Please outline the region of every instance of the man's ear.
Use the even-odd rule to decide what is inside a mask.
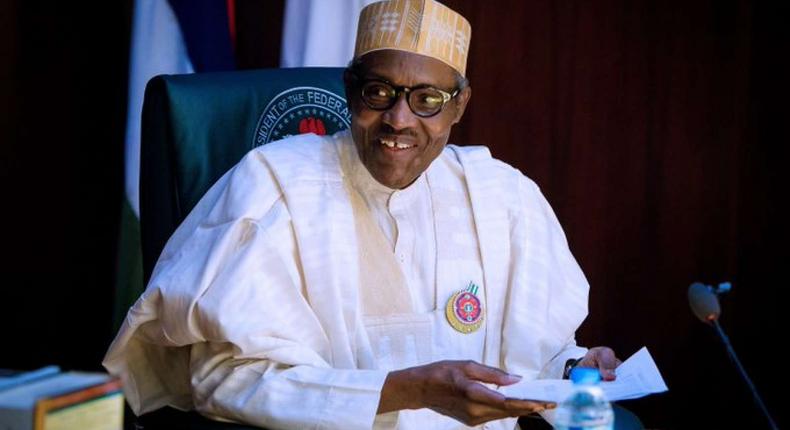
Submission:
[[[456,114],[452,124],[458,123],[462,117],[465,111],[465,109],[471,97],[472,91],[471,86],[466,85],[455,98],[456,108]]]

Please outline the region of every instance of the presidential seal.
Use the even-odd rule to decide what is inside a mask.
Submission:
[[[479,287],[472,282],[466,288],[451,295],[447,303],[445,311],[446,317],[450,325],[456,330],[465,334],[473,332],[480,328],[484,318],[484,314],[481,302],[477,295]]]
[[[251,147],[256,147],[272,141],[303,133],[314,133],[320,135],[333,134],[350,126],[351,117],[345,99],[329,91],[314,87],[295,87],[282,92],[273,98],[263,111],[256,127]]]

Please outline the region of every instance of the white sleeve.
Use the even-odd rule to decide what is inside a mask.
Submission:
[[[571,339],[558,354],[555,355],[544,367],[537,378],[544,379],[559,379],[563,376],[565,364],[568,360],[581,358],[587,353],[587,348],[581,347],[576,345],[575,339]]]
[[[273,429],[291,428],[346,429],[370,429],[373,424],[386,371],[321,368],[307,365],[293,366],[282,365],[269,360],[236,358],[231,344],[203,343],[192,346],[191,358],[193,399],[196,409],[204,415],[217,419],[248,423]]]
[[[210,285],[196,303],[193,314],[194,324],[205,340],[191,345],[190,368],[193,403],[198,411],[208,416],[273,428],[370,429],[375,418],[381,391],[387,372],[375,370],[341,369],[331,367],[331,349],[325,328],[319,323],[313,309],[322,303],[310,303],[303,294],[298,253],[286,208],[278,202],[262,220],[242,222],[247,225],[239,233],[210,277]]]
[[[576,346],[575,333],[587,314],[588,284],[580,268],[571,253],[563,231],[552,209],[536,185],[527,178],[522,176],[519,185],[520,202],[511,232],[513,241],[512,282],[503,330],[504,358],[508,370],[532,378],[561,378],[565,362],[571,358],[578,358],[586,354],[586,349]]]

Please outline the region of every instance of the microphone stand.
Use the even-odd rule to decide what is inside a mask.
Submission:
[[[750,390],[754,400],[768,421],[772,430],[778,430],[778,426],[773,419],[758,392],[755,386],[749,377],[737,356],[727,336],[721,327],[716,318],[712,318],[710,321],[724,344],[730,358],[736,366],[742,377],[746,382]]]

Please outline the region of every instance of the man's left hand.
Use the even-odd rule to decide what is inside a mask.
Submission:
[[[585,355],[576,365],[578,367],[597,368],[599,371],[604,381],[611,381],[617,379],[614,370],[623,362],[617,358],[613,350],[608,347],[601,346],[592,348]]]

